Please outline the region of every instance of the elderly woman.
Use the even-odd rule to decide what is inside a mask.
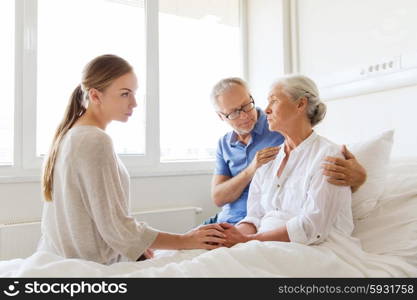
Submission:
[[[228,224],[223,224],[227,238],[227,246],[251,240],[294,242],[309,245],[323,242],[332,231],[336,232],[349,237],[353,229],[353,224],[351,208],[351,188],[346,186],[337,186],[329,183],[322,170],[322,165],[326,156],[342,157],[340,150],[340,146],[317,134],[312,128],[324,118],[326,111],[326,105],[320,100],[318,90],[314,82],[305,76],[297,75],[292,75],[275,82],[268,97],[268,105],[265,110],[270,130],[279,132],[285,136],[285,143],[274,160],[266,164],[257,170],[250,187],[247,205],[247,216],[234,227]]]

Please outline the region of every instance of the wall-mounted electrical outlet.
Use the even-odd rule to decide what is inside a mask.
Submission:
[[[363,77],[377,76],[388,73],[399,71],[401,68],[401,56],[396,56],[398,57],[393,57],[389,59],[385,59],[378,62],[374,63],[364,66],[360,69],[360,76]]]
[[[324,99],[328,100],[359,95],[402,87],[417,85],[417,51],[407,53],[403,53],[397,56],[389,58],[382,58],[377,60],[373,63],[366,65],[354,65],[350,67],[331,74],[322,74],[322,76],[316,76],[321,96]]]

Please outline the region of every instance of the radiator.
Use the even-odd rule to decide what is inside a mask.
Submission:
[[[29,222],[31,223],[8,224],[0,224],[0,260],[10,259],[15,258],[21,258],[29,256],[34,252],[37,246],[41,233],[40,226],[40,222]]]
[[[137,221],[141,221],[145,222],[152,227],[159,230],[174,233],[184,233],[197,225],[197,215],[201,213],[203,209],[196,207],[181,207],[183,208],[178,208],[158,210],[140,211],[142,212],[133,213],[132,215]]]
[[[40,225],[40,221],[36,222],[0,224],[0,260],[19,258],[24,258],[33,254],[36,249],[41,234]],[[131,214],[136,220],[145,222],[152,227],[159,230],[174,233],[184,233],[197,225],[197,215],[202,212],[202,209],[197,207],[181,207],[179,208],[152,210],[137,212]]]

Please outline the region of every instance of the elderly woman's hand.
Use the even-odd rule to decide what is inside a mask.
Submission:
[[[235,226],[228,223],[220,223],[224,230],[225,238],[226,241],[222,244],[227,247],[231,247],[239,243],[244,243],[248,241],[249,241],[249,237],[238,230]]]
[[[360,164],[352,153],[343,144],[342,152],[345,158],[345,159],[334,157],[327,157],[324,159],[330,163],[323,164],[324,170],[323,174],[330,177],[327,182],[337,185],[346,186],[350,186],[353,193],[366,181],[367,174],[365,169]]]

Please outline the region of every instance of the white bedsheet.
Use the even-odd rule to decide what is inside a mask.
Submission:
[[[264,242],[253,241],[246,244],[237,245],[231,249],[223,248],[211,251],[198,250],[184,251],[179,251],[172,255],[137,263],[131,262],[122,262],[107,266],[78,259],[66,259],[43,252],[39,252],[26,259],[17,259],[0,263],[0,276],[45,277],[167,277],[272,277],[280,276],[301,277],[392,277],[417,276],[417,271],[415,267],[398,257],[386,255],[368,254],[359,250],[355,244],[337,241],[327,242],[318,246],[306,246],[294,243]]]
[[[77,259],[66,259],[44,252],[39,252],[26,259],[17,259],[0,262],[0,276],[45,277],[229,277],[390,277],[417,277],[417,264],[416,260],[417,246],[415,236],[416,232],[404,230],[406,226],[416,229],[417,222],[403,224],[395,206],[399,207],[401,212],[406,213],[413,209],[415,217],[417,206],[417,197],[410,197],[402,204],[398,201],[388,201],[364,222],[358,225],[354,235],[363,238],[363,248],[374,253],[369,253],[362,251],[358,239],[346,239],[335,236],[331,236],[327,242],[317,246],[308,246],[292,243],[270,242],[262,242],[254,241],[244,244],[239,244],[232,248],[222,248],[211,251],[200,250],[178,251],[162,251],[157,258],[141,262],[122,262],[107,266],[88,261]],[[389,242],[389,233],[395,233],[403,232],[410,238],[415,238],[408,243],[398,242],[405,238],[404,234],[395,237],[398,241]],[[385,214],[385,210],[391,210],[393,215]]]
[[[295,243],[265,242],[254,241],[229,248],[222,248],[211,251],[200,250],[178,251],[161,251],[155,259],[139,262],[122,262],[107,266],[79,259],[67,259],[43,252],[34,253],[30,258],[0,261],[0,277],[153,277],[417,277],[417,186],[415,177],[400,178],[395,182],[396,173],[390,180],[394,183],[387,186],[387,191],[379,201],[375,210],[368,217],[355,223],[354,238],[348,239],[331,235],[327,241],[317,246],[307,246]]]
[[[393,195],[380,199],[376,207],[370,216],[357,222],[355,228],[353,235],[361,240],[362,248],[364,251],[385,257],[390,256],[397,257],[411,266],[413,270],[407,275],[411,277],[416,277],[417,267],[417,193],[408,193]]]

